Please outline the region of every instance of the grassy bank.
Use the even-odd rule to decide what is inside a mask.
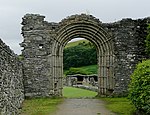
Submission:
[[[75,42],[70,42],[64,47],[66,48],[73,47],[79,45],[79,43],[84,43],[82,42],[88,43],[89,41],[85,39],[81,39],[83,40],[73,41]]]
[[[28,99],[24,101],[22,110],[21,111],[21,115],[52,115],[54,111],[58,110],[57,109],[57,105],[61,103],[63,100],[64,99],[58,98],[54,99],[48,98],[40,98],[38,99]]]
[[[106,108],[107,108],[113,112],[118,114],[116,115],[133,115],[133,113],[134,113],[136,109],[135,108],[127,98],[100,98],[106,102]]]
[[[96,96],[97,94],[97,92],[95,92],[87,90],[77,88],[69,87],[64,87],[63,89],[63,93],[64,97],[69,98],[92,98]]]
[[[89,74],[97,74],[97,69],[98,69],[98,66],[97,65],[89,65],[89,66],[76,67],[77,70],[78,70],[79,73],[83,73],[89,75]],[[68,73],[69,70],[64,70],[64,73],[66,75],[66,73]],[[75,67],[74,67],[75,68]]]

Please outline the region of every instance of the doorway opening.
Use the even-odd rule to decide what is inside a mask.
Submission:
[[[64,47],[63,58],[63,67],[64,71],[63,90],[63,95],[68,97],[73,95],[74,97],[78,98],[84,96],[82,97],[87,97],[96,96],[98,91],[98,83],[97,68],[98,70],[97,61],[97,52],[96,47],[93,43],[86,39],[82,38],[75,38],[68,42],[68,44]],[[80,90],[82,89],[87,89],[85,90]],[[80,88],[81,89],[76,89],[76,88]],[[71,88],[72,87],[73,87],[75,88]],[[90,91],[85,91],[88,90]],[[72,89],[72,91],[70,90]],[[86,93],[83,93],[84,92]],[[75,95],[76,94],[78,95]]]
[[[93,43],[96,47],[97,51],[97,66],[98,86],[98,95],[108,95],[113,92],[115,86],[114,69],[114,46],[112,36],[110,36],[108,32],[102,26],[100,21],[90,15],[86,16],[87,15],[76,15],[78,16],[74,16],[68,17],[68,18],[61,21],[55,35],[57,36],[53,36],[55,39],[53,45],[52,56],[51,54],[53,68],[52,71],[52,76],[54,77],[53,81],[58,83],[57,88],[57,90],[53,93],[60,95],[62,95],[63,83],[63,52],[64,48],[69,41],[75,38],[84,38],[88,40]],[[75,59],[79,61],[78,57],[77,59],[76,57]]]

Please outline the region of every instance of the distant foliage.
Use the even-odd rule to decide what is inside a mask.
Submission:
[[[150,60],[146,60],[148,61],[143,61],[143,62],[138,64],[137,67],[134,72],[131,76],[131,82],[129,86],[129,97],[132,102],[139,111],[143,111],[143,113],[148,114],[150,114]]]
[[[145,43],[146,41],[146,51],[149,56],[150,56],[150,25],[149,23],[148,29],[148,33]]]
[[[70,75],[79,74],[86,75],[87,73],[81,69],[79,68],[75,68],[71,67],[66,73],[66,75]]]
[[[89,66],[75,67],[77,68],[73,67],[69,68],[69,70],[65,70],[64,73],[66,75],[70,75],[79,74],[86,75],[97,74],[97,72],[98,66],[96,65],[89,65]]]
[[[78,67],[90,65],[93,65],[97,63],[97,56],[96,47],[90,42],[82,42],[77,45],[72,47],[65,48],[64,51],[64,69],[69,69],[71,67]]]

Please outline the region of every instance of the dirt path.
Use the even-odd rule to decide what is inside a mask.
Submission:
[[[58,106],[58,110],[57,111],[54,115],[115,115],[115,114],[111,112],[104,107],[105,106],[104,102],[98,99],[65,99],[65,100],[62,104]]]

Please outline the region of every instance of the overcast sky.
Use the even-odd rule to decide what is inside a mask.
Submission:
[[[23,40],[23,39],[20,33],[21,33],[21,24],[22,18],[25,14],[29,13],[33,13],[40,14],[46,16],[46,21],[53,22],[58,22],[62,20],[64,18],[71,15],[76,14],[86,13],[91,14],[97,18],[98,18],[103,22],[112,22],[120,20],[123,18],[132,18],[134,19],[148,17],[150,16],[150,0],[0,0],[0,37],[6,44],[10,46],[12,50],[14,50],[15,53],[20,54],[21,53],[21,49],[19,45]]]

